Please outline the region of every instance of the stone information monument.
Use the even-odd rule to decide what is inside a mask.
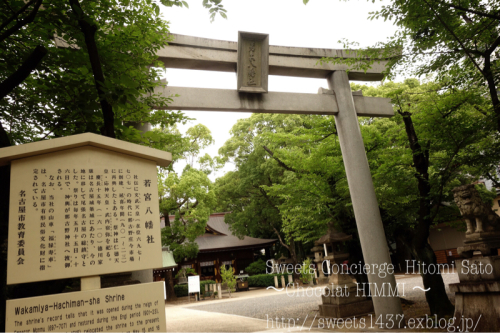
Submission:
[[[67,278],[81,277],[82,292],[7,301],[7,331],[21,330],[64,331],[68,330],[137,331],[165,331],[165,323],[162,282],[115,288],[100,289],[100,275],[156,268],[162,265],[156,165],[167,166],[172,159],[169,153],[89,133],[62,138],[42,141],[0,149],[0,165],[11,164],[9,232],[7,283],[12,284]]]

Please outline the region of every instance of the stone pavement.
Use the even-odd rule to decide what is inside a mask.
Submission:
[[[167,332],[256,332],[266,330],[266,321],[259,319],[252,318],[234,315],[195,310],[188,307],[176,306],[167,305],[165,309],[167,321]]]
[[[277,294],[285,294],[285,291],[278,292],[274,290],[258,289],[253,289],[247,292],[233,293],[229,299],[227,294],[223,294],[223,299],[209,300],[194,302],[192,297],[189,303],[186,298],[182,298],[173,304],[167,303],[165,307],[167,323],[167,332],[249,332],[272,331],[273,329],[267,325],[267,321],[265,320],[247,317],[238,315],[196,310],[196,307],[211,305],[221,305],[221,303],[231,303],[240,301],[245,299],[265,297],[266,296],[274,296]]]
[[[324,332],[321,328],[319,314],[317,310],[320,301],[319,296],[305,297],[287,296],[286,291],[281,291],[261,289],[252,289],[247,292],[234,293],[230,299],[226,293],[222,300],[206,300],[199,302],[194,302],[192,297],[189,303],[186,297],[180,298],[176,303],[166,303],[167,332],[280,332],[284,331],[291,332],[295,331]],[[415,303],[403,306],[407,317],[420,317],[429,311],[423,291],[412,288],[417,286],[423,287],[421,275],[396,275],[397,282],[404,283],[404,298]],[[453,303],[454,296],[448,289],[448,284],[458,282],[457,274],[443,274],[449,297]],[[375,327],[363,329],[340,329],[336,327],[335,331],[381,331]],[[318,296],[325,285],[315,287],[318,291]],[[278,316],[278,328],[276,322],[276,316]],[[284,317],[284,323],[280,319]]]

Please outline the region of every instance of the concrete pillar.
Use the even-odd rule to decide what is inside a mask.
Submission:
[[[294,286],[293,277],[292,275],[288,275],[288,280],[289,286],[293,288]]]
[[[278,278],[279,277],[275,276],[274,277],[275,288],[279,288],[278,282]]]
[[[218,298],[221,299],[222,299],[222,287],[221,283],[219,283],[217,284],[217,288]]]
[[[335,71],[327,77],[329,87],[336,95],[339,111],[335,118],[348,184],[365,263],[369,265],[378,264],[380,268],[382,264],[391,263],[388,247],[381,218],[363,142],[348,77],[346,71]],[[389,287],[392,291],[397,288],[394,275],[379,274],[378,270],[373,274],[368,274],[369,282],[376,285],[379,290],[383,285],[385,297],[372,297],[376,316],[381,316],[382,323],[390,325],[394,322],[395,315],[403,315],[401,304],[398,297],[389,297]]]
[[[281,275],[281,284],[283,288],[286,287],[285,276],[283,275]]]

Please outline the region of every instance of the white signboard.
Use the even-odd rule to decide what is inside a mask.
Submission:
[[[162,297],[163,282],[149,283],[79,292],[64,293],[55,295],[19,299],[7,301],[6,318],[6,331],[11,332],[19,331],[28,332],[121,332],[127,331],[142,332],[166,332],[165,306]]]
[[[199,293],[200,291],[200,276],[198,275],[196,276],[189,276],[188,279],[188,293]]]

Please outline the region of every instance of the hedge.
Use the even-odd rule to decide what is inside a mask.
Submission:
[[[281,285],[281,276],[284,275],[285,277],[285,284],[289,283],[288,282],[288,275],[290,274],[261,274],[257,275],[249,276],[248,279],[249,287],[264,287],[275,286],[274,280],[274,276],[278,276],[278,283],[279,287],[287,287]]]
[[[188,295],[188,284],[183,284],[179,285],[179,284],[174,286],[174,291],[177,297],[189,296]],[[203,280],[205,281],[200,281],[200,291],[202,291],[204,292],[206,283],[207,284],[215,284],[216,282],[212,280]]]

